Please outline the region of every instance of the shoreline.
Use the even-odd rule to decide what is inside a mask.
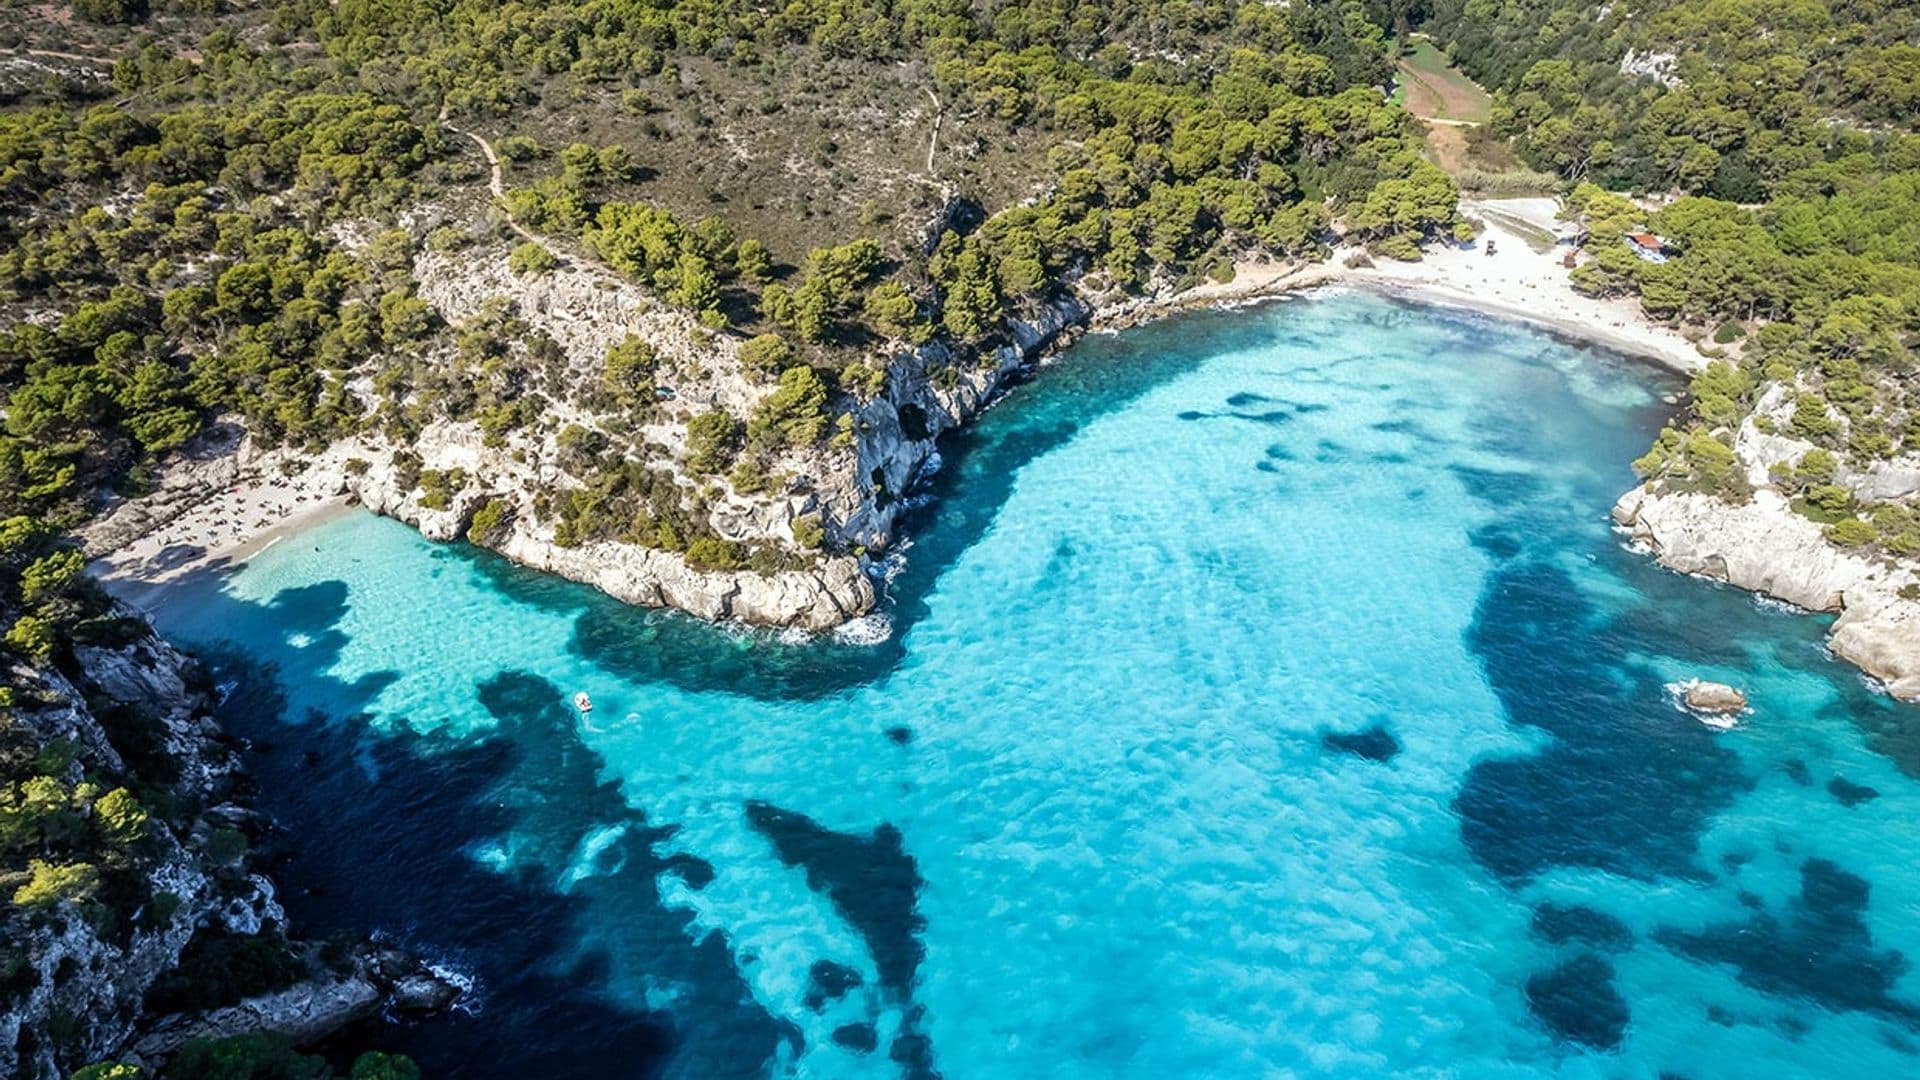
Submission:
[[[1204,283],[1166,296],[1090,305],[1085,331],[1119,330],[1154,322],[1195,308],[1257,303],[1334,287],[1355,287],[1405,301],[1522,322],[1571,341],[1597,346],[1686,374],[1707,362],[1683,335],[1646,317],[1632,299],[1601,300],[1575,293],[1558,258],[1562,247],[1536,252],[1508,222],[1518,219],[1541,231],[1553,225],[1554,199],[1463,201],[1464,212],[1480,209],[1485,225],[1479,248],[1439,246],[1418,262],[1349,267],[1344,262],[1359,249],[1338,247],[1329,259],[1314,263],[1251,261],[1237,265],[1233,281]],[[242,439],[225,452],[183,463],[166,478],[160,491],[122,506],[80,531],[95,579],[119,600],[149,614],[183,583],[234,569],[281,540],[364,507],[352,492],[346,461],[359,447],[350,439],[311,459],[281,450],[258,454]],[[1483,255],[1488,240],[1496,253]]]
[[[336,447],[294,476],[277,471],[286,457],[277,451],[249,462],[246,448],[236,451],[228,468],[200,470],[189,466],[151,497],[162,501],[157,513],[140,501],[126,503],[81,533],[89,559],[88,570],[96,582],[118,601],[149,616],[181,587],[238,569],[253,557],[291,537],[364,508],[346,489],[343,448]]]
[[[1650,319],[1632,298],[1594,298],[1575,291],[1560,260],[1566,249],[1557,245],[1544,252],[1534,252],[1527,239],[1505,223],[1516,218],[1546,232],[1553,233],[1555,200],[1547,199],[1463,200],[1461,209],[1471,217],[1477,208],[1485,225],[1476,247],[1437,246],[1412,264],[1381,259],[1369,266],[1349,267],[1345,261],[1363,250],[1342,245],[1321,263],[1250,261],[1235,264],[1235,279],[1225,283],[1207,282],[1164,297],[1118,304],[1095,313],[1090,330],[1122,330],[1193,308],[1259,302],[1333,286],[1358,287],[1411,302],[1520,321],[1564,338],[1647,360],[1686,376],[1698,370],[1709,361],[1679,330]],[[1490,241],[1496,253],[1484,254]]]

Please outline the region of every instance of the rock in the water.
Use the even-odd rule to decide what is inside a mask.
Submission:
[[[1902,700],[1920,701],[1920,576],[1909,562],[1879,559],[1827,542],[1822,526],[1796,513],[1781,492],[1762,488],[1743,504],[1728,503],[1706,493],[1658,491],[1636,488],[1623,495],[1613,510],[1614,520],[1672,570],[1716,578],[1810,610],[1839,612],[1829,639],[1833,652],[1863,668]]]
[[[1696,680],[1688,685],[1684,694],[1684,701],[1688,708],[1702,712],[1720,714],[1737,713],[1745,709],[1748,703],[1745,694],[1737,688],[1721,683]]]

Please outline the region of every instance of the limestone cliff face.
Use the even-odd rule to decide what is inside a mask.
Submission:
[[[1865,557],[1828,543],[1819,525],[1794,512],[1779,492],[1763,488],[1745,505],[1735,505],[1706,494],[1650,491],[1640,487],[1623,495],[1612,511],[1615,521],[1652,550],[1661,563],[1677,571],[1712,577],[1810,610],[1839,613],[1830,641],[1831,650],[1881,680],[1896,697],[1920,702],[1920,601],[1901,594],[1920,589],[1920,579],[1911,567]]]
[[[70,665],[34,667],[14,664],[6,673],[16,701],[1,720],[38,747],[74,747],[63,784],[132,785],[148,796],[164,788],[169,813],[152,813],[137,847],[111,856],[121,883],[94,903],[65,902],[40,912],[0,907],[0,944],[12,969],[0,984],[0,1076],[57,1080],[96,1060],[121,1059],[155,1063],[189,1037],[276,1030],[305,1043],[389,1006],[414,1012],[444,1008],[458,996],[460,988],[416,958],[389,949],[363,947],[342,968],[320,962],[318,950],[286,939],[286,919],[269,878],[217,860],[208,839],[214,829],[247,824],[253,813],[233,800],[240,775],[238,758],[213,721],[207,681],[196,664],[129,619],[127,643],[116,647],[76,646]],[[312,976],[277,992],[206,1012],[148,1015],[149,991],[175,968],[197,934],[263,938],[304,955]]]
[[[573,483],[559,466],[558,422],[596,423],[561,404],[556,422],[488,444],[475,423],[430,422],[406,447],[426,470],[460,470],[469,483],[437,507],[428,507],[394,464],[393,448],[374,444],[335,449],[330,457],[356,456],[369,465],[357,473],[340,472],[339,485],[370,509],[410,523],[432,540],[465,536],[475,513],[491,502],[506,508],[503,523],[479,540],[514,562],[588,584],[627,602],[679,609],[702,618],[826,631],[870,611],[879,598],[864,555],[821,553],[810,568],[772,572],[696,570],[676,553],[613,541],[561,546],[535,508],[539,495]],[[1069,295],[1006,323],[1007,342],[979,356],[960,357],[940,342],[886,356],[887,386],[870,401],[841,400],[853,419],[851,446],[829,442],[779,455],[774,464],[783,481],[767,492],[743,493],[716,478],[677,473],[675,482],[701,491],[708,523],[721,538],[794,550],[796,521],[817,516],[834,551],[877,552],[893,542],[902,496],[922,477],[939,435],[976,417],[1018,370],[1090,313],[1086,305]],[[513,274],[505,267],[505,250],[484,246],[452,256],[424,251],[415,262],[422,297],[453,323],[500,304],[560,345],[577,386],[598,378],[607,350],[633,334],[646,340],[662,358],[660,380],[672,391],[642,428],[646,440],[676,456],[685,453],[685,421],[714,407],[744,418],[772,389],[771,380],[743,369],[734,339],[712,333],[628,282],[584,261],[535,279]]]
[[[217,882],[192,837],[157,818],[149,821],[149,859],[143,870],[154,896],[169,895],[177,906],[165,919],[133,918],[131,933],[105,932],[80,909],[67,905],[38,916],[17,911],[5,920],[3,939],[21,955],[27,969],[13,981],[31,984],[24,992],[0,1004],[0,1075],[60,1077],[117,1049],[133,1030],[150,985],[173,967],[198,926],[241,912],[256,923],[281,919],[270,892],[251,879],[237,890]],[[125,710],[151,721],[180,772],[174,790],[181,799],[204,804],[219,799],[236,767],[232,754],[217,743],[205,696],[195,688],[188,661],[154,637],[146,636],[121,649],[80,648],[76,659],[81,673],[72,678],[56,670],[15,667],[10,674],[15,684],[30,688],[31,704],[13,710],[13,722],[27,726],[42,746],[64,741],[81,748],[69,770],[71,783],[85,774],[126,775],[127,764],[95,712],[103,706]]]
[[[913,488],[931,459],[940,434],[967,424],[1001,392],[1010,378],[1069,330],[1087,320],[1091,310],[1070,293],[1007,325],[1010,341],[972,361],[960,359],[941,342],[898,354],[892,362],[886,391],[854,411],[856,439],[851,469],[842,470],[822,499],[846,541],[879,550],[892,542],[903,495]]]

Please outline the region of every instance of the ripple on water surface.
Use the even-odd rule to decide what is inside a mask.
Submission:
[[[1619,548],[1605,513],[1663,414],[1664,376],[1513,326],[1340,294],[1089,339],[947,450],[886,617],[892,632],[801,643],[648,613],[365,516],[322,526],[168,608],[163,626],[213,644],[239,680],[227,720],[259,742],[265,804],[298,840],[284,873],[295,914],[317,929],[373,924],[476,974],[480,1015],[364,1036],[414,1051],[436,1075],[1010,1076],[1235,1075],[1285,1071],[1741,1075],[1898,1073],[1913,1068],[1920,999],[1903,958],[1919,948],[1914,713],[1870,694],[1820,650],[1820,621],[1758,607],[1742,594],[1664,573]],[[1747,686],[1755,714],[1718,734],[1671,706],[1663,685],[1695,675]],[[576,689],[595,699],[590,723],[566,705]]]

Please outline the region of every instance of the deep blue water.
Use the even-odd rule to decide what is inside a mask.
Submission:
[[[953,445],[894,585],[884,644],[798,643],[637,609],[363,515],[283,541],[233,575],[184,587],[159,620],[240,682],[224,719],[250,739],[292,912],[313,932],[373,926],[476,975],[477,1014],[356,1033],[449,1076],[1235,1076],[1275,1074],[1884,1075],[1920,1065],[1920,988],[1905,957],[1920,949],[1916,710],[1893,706],[1822,651],[1823,622],[1660,569],[1621,548],[1605,517],[1678,384],[1648,368],[1507,324],[1340,294],[1238,312],[1198,314],[1076,346]],[[1733,732],[1716,733],[1674,707],[1664,684],[1696,675],[1747,687],[1755,709]],[[567,702],[583,688],[598,705],[584,725]]]

